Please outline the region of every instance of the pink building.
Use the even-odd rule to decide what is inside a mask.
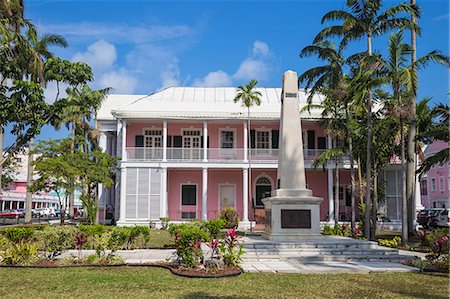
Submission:
[[[420,187],[422,204],[426,209],[435,208],[449,208],[450,188],[450,161],[449,163],[434,165],[427,174],[423,175],[420,181]],[[432,156],[443,149],[449,148],[449,144],[443,141],[436,141],[426,147],[424,151],[425,157],[429,157]]]
[[[240,215],[242,228],[247,228],[252,220],[264,224],[264,209],[261,199],[269,195],[272,190],[276,189],[281,88],[258,88],[262,95],[261,105],[251,108],[251,125],[247,127],[247,109],[233,102],[237,88],[231,87],[210,88],[192,87],[171,87],[148,96],[126,95],[110,95],[98,112],[98,120],[103,134],[99,137],[100,146],[109,153],[121,157],[120,172],[117,176],[116,184],[107,190],[103,188],[100,194],[100,207],[106,217],[115,219],[119,225],[145,224],[151,221],[158,221],[160,217],[168,217],[174,221],[215,218],[225,206],[233,206]],[[322,111],[314,109],[302,114],[302,124],[307,184],[314,194],[324,198],[321,208],[321,221],[333,221],[334,213],[333,175],[334,163],[330,163],[326,169],[312,169],[311,165],[320,152],[332,146],[332,139],[326,135],[319,123]],[[349,161],[345,158],[341,165],[338,220],[349,221],[351,213]],[[306,105],[306,95],[303,89],[299,91],[300,108]],[[321,98],[315,97],[313,101],[318,104]]]

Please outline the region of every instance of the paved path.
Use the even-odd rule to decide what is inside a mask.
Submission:
[[[419,269],[403,265],[399,263],[383,262],[330,262],[326,261],[316,262],[302,262],[295,260],[265,260],[263,261],[244,261],[242,266],[244,271],[249,272],[283,273],[317,274],[332,274],[341,273],[366,274],[372,272],[417,272]]]
[[[382,262],[334,262],[330,261],[316,262],[303,262],[296,260],[280,260],[276,259],[270,260],[260,261],[244,261],[242,265],[244,271],[249,272],[281,273],[322,274],[345,273],[358,273],[381,272],[411,272],[418,271],[418,269],[406,266],[398,263]],[[150,262],[163,261],[171,258],[176,250],[170,249],[150,249],[146,250],[120,250],[115,253],[123,258],[126,263],[146,263]],[[78,256],[78,250],[69,250],[62,255],[63,258],[72,255]],[[81,255],[85,256],[96,253],[94,250],[83,250]]]

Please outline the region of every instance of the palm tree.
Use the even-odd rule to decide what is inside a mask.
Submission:
[[[50,46],[54,46],[67,47],[68,45],[67,41],[61,36],[54,34],[46,34],[40,37],[39,36],[35,28],[28,28],[27,37],[30,51],[24,54],[19,60],[22,60],[32,82],[38,83],[43,86],[46,84],[44,76],[44,65],[45,61],[53,56],[52,52],[47,48]],[[31,186],[33,178],[33,160],[34,156],[31,152],[34,145],[34,138],[31,138],[29,144],[29,148],[27,172],[27,186]],[[32,219],[31,209],[32,203],[32,192],[27,190],[26,197],[26,204],[25,222],[30,223]]]
[[[322,41],[306,47],[300,52],[300,57],[308,57],[314,55],[318,56],[320,59],[324,60],[329,64],[309,69],[299,76],[299,84],[306,82],[305,89],[312,87],[308,92],[308,110],[313,107],[311,104],[313,95],[322,93],[324,94],[331,91],[334,95],[333,100],[338,102],[345,107],[345,118],[347,123],[351,123],[353,111],[351,111],[353,106],[352,97],[349,92],[348,80],[344,73],[344,68],[346,64],[350,62],[361,53],[353,55],[345,60],[342,52],[343,48],[336,49],[329,41]],[[352,211],[352,219],[351,224],[353,229],[355,225],[356,210],[355,205],[355,174],[353,148],[353,142],[351,126],[347,126],[344,130],[345,138],[349,145],[349,149],[351,185]]]
[[[402,4],[389,8],[385,11],[381,12],[382,0],[347,0],[347,10],[336,10],[329,12],[323,16],[322,22],[339,20],[343,21],[343,25],[336,25],[323,29],[316,37],[314,42],[318,42],[332,36],[343,36],[341,47],[345,47],[349,42],[363,38],[367,38],[367,55],[371,57],[373,53],[372,44],[372,38],[383,34],[390,30],[407,27],[419,31],[416,25],[410,20],[396,16],[401,13],[407,13],[416,16],[418,15],[418,10],[416,6]],[[367,119],[367,146],[366,173],[367,183],[365,203],[366,207],[370,207],[372,203],[371,198],[371,181],[372,161],[371,157],[372,147],[372,92],[369,88],[366,93]],[[370,238],[370,217],[369,213],[365,213],[365,237]]]
[[[247,84],[238,86],[236,90],[236,94],[234,98],[234,103],[240,102],[242,106],[247,109],[247,129],[250,133],[250,108],[255,105],[258,106],[261,104],[261,98],[262,94],[254,88],[259,81],[253,79],[249,82]],[[249,188],[248,186],[250,200],[253,202],[252,197],[252,182],[251,159],[251,151],[250,149],[251,145],[250,134],[247,134],[248,140],[247,145],[249,170]],[[247,217],[249,211],[243,211],[243,217]],[[247,205],[243,205],[248,207],[248,202]]]

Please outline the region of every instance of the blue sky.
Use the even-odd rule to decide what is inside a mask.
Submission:
[[[53,49],[55,54],[65,59],[86,61],[93,67],[95,76],[94,88],[113,87],[115,93],[150,94],[162,88],[175,85],[236,86],[255,78],[259,80],[261,86],[280,86],[282,72],[290,68],[300,73],[319,64],[314,58],[300,59],[298,55],[301,49],[311,43],[315,35],[325,26],[321,24],[321,17],[330,10],[344,8],[344,1],[331,0],[279,1],[99,1],[53,1],[25,0],[27,18],[39,26],[41,33],[59,33],[68,40],[70,46],[65,49]],[[420,20],[423,35],[418,38],[418,57],[436,49],[440,50],[449,56],[449,4],[447,0],[417,0],[424,14]],[[437,102],[448,102],[449,71],[441,66],[432,65],[420,74],[419,98],[431,96]],[[66,134],[64,130],[55,134],[53,129],[46,127],[39,138],[60,137]],[[374,40],[374,49],[384,54],[387,45],[385,37]],[[349,53],[364,48],[366,43],[359,43],[349,49]],[[50,102],[55,93],[50,85],[47,93]],[[392,0],[383,2],[388,6],[401,2]],[[405,34],[408,42],[410,34]]]

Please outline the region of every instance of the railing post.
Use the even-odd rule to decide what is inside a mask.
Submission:
[[[207,153],[208,147],[207,143],[208,137],[208,125],[207,121],[204,121],[203,124],[203,162],[207,162],[208,161],[208,157]]]
[[[167,161],[167,122],[165,119],[163,122],[163,141],[162,139],[163,145],[163,154],[162,161],[165,162]]]

